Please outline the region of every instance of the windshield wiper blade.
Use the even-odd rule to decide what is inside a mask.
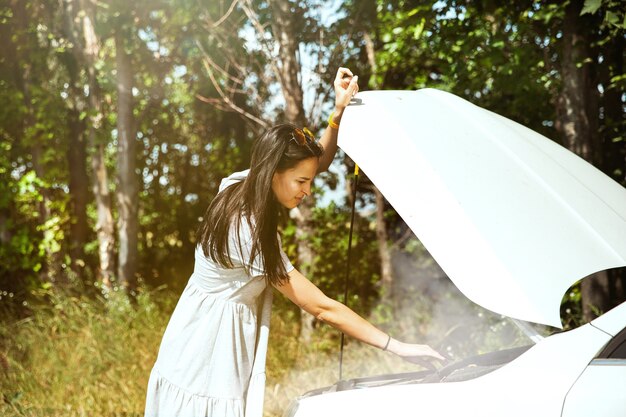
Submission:
[[[378,375],[374,376],[357,378],[346,380],[341,380],[336,383],[336,390],[339,391],[347,390],[365,386],[371,387],[372,386],[381,386],[386,385],[399,384],[422,379],[427,376],[432,374],[437,371],[425,370],[420,371]]]

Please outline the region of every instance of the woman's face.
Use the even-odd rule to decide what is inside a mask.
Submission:
[[[272,189],[276,198],[280,204],[289,209],[296,207],[302,201],[304,197],[311,194],[311,184],[318,168],[319,160],[316,156],[301,161],[293,167],[282,172],[276,172],[273,177],[272,182]]]

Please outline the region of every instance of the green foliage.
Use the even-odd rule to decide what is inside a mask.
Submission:
[[[0,246],[0,259],[4,259],[0,268],[2,280],[2,289],[16,290],[15,286],[9,284],[7,277],[17,273],[35,273],[40,270],[45,259],[44,247],[40,246],[33,238],[37,233],[38,229],[36,225],[39,214],[38,207],[42,200],[40,191],[41,181],[31,170],[16,181],[12,179],[6,186],[7,197],[11,196],[13,201],[5,201],[2,208],[10,212],[14,210],[17,215],[9,220],[8,226],[13,232],[8,242]],[[48,235],[48,243],[53,246],[56,242],[54,236]]]
[[[626,29],[626,14],[623,2],[618,0],[585,0],[584,6],[580,14],[581,16],[585,14],[601,14],[603,18],[602,26],[616,33],[621,30],[622,31]]]
[[[375,56],[378,69],[374,79],[379,88],[413,89],[429,87],[450,91],[475,103],[509,117],[550,137],[556,135],[548,126],[554,126],[555,112],[548,95],[553,91],[554,78],[544,66],[544,52],[542,34],[536,32],[536,24],[528,16],[536,16],[536,12],[524,9],[519,5],[508,8],[459,2],[447,3],[438,3],[436,7],[426,3],[392,2],[378,2],[379,35],[380,49]],[[543,12],[549,6],[539,8]]]
[[[0,62],[0,98],[3,103],[0,113],[0,172],[2,180],[0,187],[0,220],[2,231],[2,243],[0,247],[0,288],[13,291],[21,295],[55,267],[52,259],[62,259],[63,243],[70,228],[69,197],[66,191],[68,182],[67,152],[68,117],[66,74],[61,65],[60,55],[64,53],[64,41],[53,32],[54,22],[36,2],[24,2],[0,7],[0,14],[12,17],[0,20],[0,40],[8,52]],[[51,3],[49,11],[53,16],[57,9]]]
[[[348,244],[351,212],[348,207],[340,206],[333,202],[327,206],[314,208],[310,221],[314,232],[312,236],[302,236],[303,243],[310,247],[315,255],[312,265],[307,265],[308,277],[329,297],[343,301],[346,276]],[[356,215],[353,234],[350,273],[349,296],[347,304],[357,312],[367,313],[379,297],[380,266],[378,258],[376,234],[370,219]],[[291,223],[281,232],[285,243],[284,248],[290,259],[297,260],[297,246],[300,242],[296,238],[295,223]]]
[[[560,312],[563,319],[563,328],[567,330],[579,327],[580,325],[584,324],[582,309],[582,295],[580,283],[575,284],[577,285],[572,286],[564,296],[561,305]]]

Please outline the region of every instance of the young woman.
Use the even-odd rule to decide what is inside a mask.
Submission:
[[[358,89],[357,78],[347,68],[339,68],[334,83],[335,95],[335,110],[319,144],[307,131],[288,124],[277,125],[258,138],[253,146],[250,170],[234,174],[223,180],[218,194],[209,206],[198,234],[194,271],[177,305],[164,334],[157,360],[151,373],[148,387],[145,417],[199,417],[203,416],[236,417],[262,417],[265,376],[265,363],[272,297],[271,285],[304,310],[348,335],[373,346],[389,351],[407,359],[418,357],[443,358],[427,345],[405,344],[392,338],[342,304],[329,298],[292,266],[282,250],[277,228],[280,205],[291,210],[310,194],[313,177],[329,167],[337,148],[337,128],[344,110]]]

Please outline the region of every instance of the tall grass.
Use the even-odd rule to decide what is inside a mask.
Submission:
[[[108,299],[50,293],[46,298],[47,302],[40,301],[31,306],[31,314],[21,320],[4,322],[0,332],[0,362],[4,364],[0,372],[0,391],[4,400],[0,407],[0,416],[128,416],[142,414],[145,390],[150,369],[156,356],[159,341],[176,298],[164,291],[140,293],[133,304],[122,294],[114,294]]]
[[[155,360],[162,335],[179,295],[163,289],[149,292],[140,292],[133,304],[122,294],[113,294],[109,299],[53,293],[49,293],[35,304],[29,305],[30,313],[24,318],[16,320],[6,310],[1,314],[0,339],[0,416],[143,416],[145,392],[150,370]],[[265,416],[281,416],[291,399],[309,389],[331,384],[337,380],[338,332],[326,326],[319,327],[310,343],[304,344],[298,342],[299,318],[297,313],[277,302],[272,317],[272,325],[267,363],[267,379]],[[383,363],[390,356],[355,343],[349,343],[346,349],[344,376],[363,374],[362,363]],[[384,366],[378,366],[377,370],[384,371]]]

